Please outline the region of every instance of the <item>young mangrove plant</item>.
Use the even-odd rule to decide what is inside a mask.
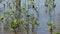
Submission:
[[[20,9],[21,7],[20,8],[21,4],[20,4],[20,0],[15,0],[16,2],[13,2],[17,4],[14,6],[14,5],[11,5],[11,3],[7,3],[8,6],[9,8],[9,11],[4,12],[4,15],[6,17],[8,16],[8,19],[6,18],[7,20],[6,21],[7,24],[6,24],[8,26],[9,21],[8,21],[9,17],[12,21],[11,20],[9,25],[10,25],[9,28],[11,30],[15,32],[15,34],[18,34],[17,31],[20,31],[21,28],[21,32],[22,32],[22,27],[21,27],[21,23],[20,23],[20,16],[21,15],[20,12],[22,11]],[[14,9],[14,7],[17,7]],[[13,4],[13,3],[12,4]],[[16,10],[16,11],[15,10]],[[22,34],[22,33],[21,33]]]
[[[26,4],[23,6],[23,8],[21,7],[21,0],[15,0],[15,2],[12,2],[12,3],[7,2],[7,4],[8,6],[7,6],[9,8],[9,10],[5,10],[5,4],[4,4],[4,10],[6,11],[4,12],[4,18],[0,18],[0,21],[2,21],[5,18],[5,22],[7,23],[5,25],[6,27],[9,28],[10,30],[13,31],[15,34],[19,34],[16,32],[21,31],[21,34],[23,34],[24,31],[24,28],[26,30],[26,34],[29,34],[29,30],[30,28],[29,28],[30,26],[29,26],[31,24],[32,25],[32,34],[36,34],[34,29],[39,25],[37,21],[38,21],[38,16],[39,16],[39,13],[38,13],[37,7],[35,7],[35,3],[34,3],[34,0],[29,0],[30,1],[30,4],[28,4],[28,8],[26,8]],[[37,15],[38,15],[36,18],[33,14],[30,14],[28,13],[29,12],[29,9],[32,9],[35,10]],[[9,19],[11,19],[11,21]],[[13,4],[13,3],[15,3]],[[16,4],[14,5],[14,4]],[[14,8],[16,8],[14,9]],[[0,0],[1,1],[1,0]],[[13,4],[13,5],[12,5]],[[30,8],[29,8],[30,7]]]
[[[35,4],[34,0],[29,0],[30,4],[28,5],[31,9],[35,10],[37,15],[36,20],[34,16],[30,16],[33,18],[32,21],[32,34],[36,34],[34,29],[36,28],[34,27],[38,25],[37,20],[40,20],[38,19],[39,15],[38,10],[37,11],[38,7],[35,6]]]
[[[28,8],[26,8],[26,3],[24,3],[24,8],[23,6],[22,11],[23,13],[25,18],[24,21],[25,21],[23,25],[26,31],[26,34],[29,34],[29,28],[30,30],[29,26],[30,28],[29,24],[33,25],[32,26],[32,34],[36,34],[34,28],[35,30],[35,28],[38,24],[36,19],[39,19],[33,16],[35,15],[27,13],[29,12],[29,8],[30,9],[36,10],[36,12],[39,12],[37,11],[35,6],[34,5],[34,0],[29,0],[30,3],[28,4]],[[32,3],[31,4],[31,2],[32,2]],[[38,14],[39,13],[37,13],[37,14]]]
[[[29,9],[28,11],[26,7],[26,2],[22,3],[25,5],[22,7],[22,13],[24,14],[23,19],[24,17],[24,23],[22,24],[25,30],[26,30],[26,34],[29,34],[29,17],[28,13]],[[25,1],[26,1],[27,0],[25,0]]]
[[[36,34],[34,28],[35,30],[35,27],[39,26],[39,24],[35,18],[35,17],[32,16],[32,34]]]
[[[50,23],[47,25],[50,26],[50,30],[49,28],[51,34],[53,34],[54,24],[55,26],[54,22],[55,24],[55,10],[54,9],[56,6],[54,2],[56,0],[46,0],[45,4],[46,10],[45,12],[49,14],[50,18]],[[54,19],[52,19],[52,13],[54,10]]]
[[[11,28],[12,32],[13,30],[15,34],[17,34],[17,32],[16,28],[19,27],[17,25],[17,21],[18,20],[14,19],[11,24],[10,30]]]

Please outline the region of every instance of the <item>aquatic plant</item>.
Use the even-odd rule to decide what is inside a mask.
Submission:
[[[46,10],[45,12],[49,14],[50,18],[50,23],[47,25],[50,26],[50,33],[52,34],[53,32],[55,20],[55,8],[56,6],[54,2],[56,0],[46,0],[45,4]],[[52,19],[52,13],[54,10],[54,19]],[[52,21],[53,21],[53,22],[52,23]]]

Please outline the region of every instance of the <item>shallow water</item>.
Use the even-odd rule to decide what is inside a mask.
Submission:
[[[40,18],[39,16],[40,26],[36,28],[37,34],[50,34],[48,30],[48,28],[47,24],[49,21],[49,17],[45,12],[45,8],[44,4],[45,0],[36,0],[36,2],[39,2],[39,12]],[[55,12],[55,16],[56,14],[55,18],[55,22],[56,28],[55,29],[56,31],[60,31],[60,0],[55,0],[56,5]],[[1,7],[5,7],[3,5],[4,4],[0,4],[0,8],[4,9]],[[5,3],[5,1],[3,0],[3,3]],[[6,8],[7,6],[4,8],[8,9]],[[2,27],[1,25],[0,29]],[[23,2],[24,0],[21,1]],[[5,0],[7,1],[9,0]],[[11,2],[11,1],[10,0],[10,2]]]

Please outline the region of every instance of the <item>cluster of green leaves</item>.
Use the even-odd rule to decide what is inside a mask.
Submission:
[[[39,26],[39,24],[36,20],[32,20],[32,25],[35,26]]]
[[[0,0],[0,4],[2,1],[3,0]]]
[[[35,3],[34,0],[29,0],[29,5],[31,8],[34,4]]]
[[[35,27],[36,26],[38,26],[39,25],[37,21],[36,19],[35,21],[35,17],[31,14],[28,13],[30,8],[31,9],[32,9],[34,4],[33,2],[35,1],[29,0],[30,4],[28,4],[28,10],[26,7],[26,3],[24,3],[24,7],[22,9],[24,13],[26,18],[27,18],[27,21],[23,22],[23,27],[27,30],[25,31],[29,31],[29,24],[30,24]],[[34,9],[35,11],[35,6]],[[32,2],[32,3],[31,4],[31,2]],[[37,9],[37,8],[36,7],[36,9]]]
[[[4,18],[2,17],[0,17],[0,22],[2,22]]]
[[[49,23],[48,24],[49,28],[48,29],[49,31],[52,27],[52,31],[54,28],[54,24],[55,25],[53,20]],[[52,33],[53,33],[54,32],[52,32]]]
[[[56,6],[54,2],[56,0],[46,0],[45,5],[45,7],[49,8],[46,10],[46,14],[48,11],[49,14],[53,11]]]
[[[24,24],[24,28],[26,29],[27,32],[29,29],[29,22],[27,22]]]
[[[8,21],[8,23],[5,24],[8,24],[4,26],[5,27],[10,28],[10,26],[7,27],[7,25],[10,25],[12,25],[10,23],[11,21],[8,20],[11,19],[12,21],[12,16],[14,16],[14,9],[11,5],[10,7],[10,3],[8,4],[7,2],[9,9],[10,10],[7,10],[3,9],[6,11],[4,11],[2,16],[4,16],[0,18],[1,22],[4,18],[6,22]],[[17,20],[14,20],[14,25],[12,22],[13,25],[14,27],[15,25],[15,21]]]
[[[17,19],[15,19],[11,22],[11,26],[10,29],[14,31],[15,28],[16,30],[17,26]]]
[[[4,12],[4,15],[8,15],[6,14],[10,15],[10,13],[11,12],[8,11]]]
[[[26,18],[24,18],[22,17],[22,18],[19,18],[19,20],[20,22],[18,23],[18,19],[16,19],[14,14],[14,8],[13,7],[11,7],[11,5],[10,5],[11,3],[8,3],[9,10],[4,12],[4,17],[7,15],[8,15],[8,18],[6,17],[7,20],[8,20],[8,18],[11,18],[12,19],[11,24],[8,24],[12,26],[9,26],[10,30],[14,31],[16,28],[18,28],[19,25],[18,24],[21,24],[28,31],[29,30],[29,24],[33,25],[33,26],[38,26],[37,20],[36,21],[34,16],[31,16],[32,14],[28,14],[28,11],[29,9],[27,10],[27,8],[26,8],[26,3],[24,3],[24,7],[23,8],[20,8],[18,9],[20,11],[20,13],[25,14],[25,17],[27,17],[28,20],[27,21],[25,21]],[[30,5],[28,6],[33,7],[34,4],[34,1],[33,0],[30,0]],[[2,21],[4,18],[3,17],[0,17],[0,21]],[[14,18],[13,19],[11,18],[11,16],[14,16]],[[37,9],[37,7],[35,7],[36,9],[35,10]],[[16,3],[15,1],[14,3]],[[16,10],[17,8],[15,8]],[[31,21],[31,23],[29,21]],[[21,10],[23,10],[21,11]],[[0,0],[1,1],[1,0]],[[34,17],[34,18],[33,17]],[[31,18],[32,18],[32,19]],[[30,19],[31,19],[31,20]]]
[[[39,24],[33,15],[32,16],[32,20],[31,18],[32,24],[34,27],[36,26],[39,26]]]
[[[38,11],[38,7],[34,5],[36,4],[34,0],[29,0],[29,5],[28,3],[29,8],[31,8],[35,10],[37,13]]]
[[[33,14],[27,15],[28,14],[28,10],[31,8],[32,9],[34,4],[34,0],[29,0],[28,8],[29,6],[30,8],[29,7],[27,11],[26,7],[26,3],[24,3],[24,9],[23,7],[24,13],[26,16],[27,17],[31,17],[29,18],[35,17],[31,15]],[[34,18],[30,20],[32,20],[31,23],[32,21],[32,25],[36,26],[38,24],[36,20]],[[38,7],[34,7],[34,9],[37,10],[37,8]],[[28,24],[27,23],[27,25],[28,25]],[[36,9],[35,9],[35,8],[36,8]]]
[[[26,26],[24,24],[24,18],[21,18],[19,21],[21,22],[18,23],[18,20],[16,19],[14,19],[11,23],[11,25],[10,30],[15,31],[15,29],[19,27],[19,25],[20,24],[24,26],[22,27]]]
[[[55,33],[58,34],[60,34],[60,32]]]
[[[54,22],[52,20],[49,24],[48,22],[48,26],[54,26]]]
[[[24,24],[24,18],[21,18],[20,21],[21,24]]]

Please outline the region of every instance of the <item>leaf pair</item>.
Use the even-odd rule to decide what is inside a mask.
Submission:
[[[48,22],[48,26],[54,26],[54,22],[52,20],[49,24]]]

